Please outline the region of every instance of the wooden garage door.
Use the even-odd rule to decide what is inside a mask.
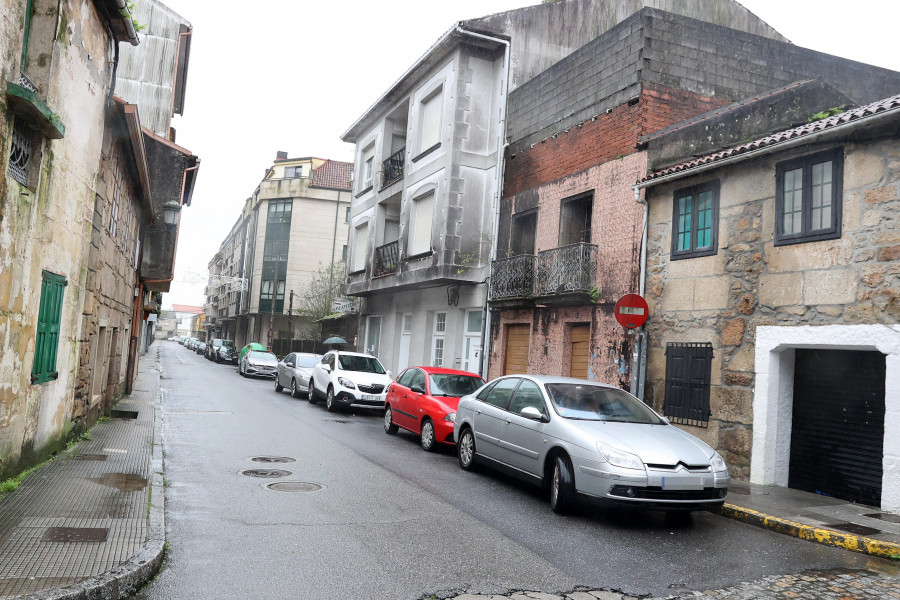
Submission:
[[[810,349],[797,349],[795,353],[795,370],[789,477],[789,487],[879,507],[881,496],[885,409],[885,382],[886,366],[885,355],[878,352]]]
[[[570,337],[571,348],[570,371],[570,376],[583,379],[587,379],[590,354],[590,325],[577,325],[572,327]]]
[[[507,326],[507,339],[505,360],[504,367],[504,375],[509,374],[522,374],[527,373],[528,365],[528,353],[530,337],[530,324],[523,324],[521,325],[511,325]]]

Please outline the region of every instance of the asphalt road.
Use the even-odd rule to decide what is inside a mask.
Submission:
[[[158,578],[136,597],[146,600],[218,598],[365,599],[411,600],[453,590],[500,593],[515,588],[559,593],[580,585],[642,594],[665,595],[675,591],[716,589],[766,576],[800,572],[806,569],[862,568],[879,559],[813,544],[734,522],[710,513],[694,513],[689,523],[670,527],[661,515],[587,509],[574,516],[555,516],[538,489],[486,471],[467,473],[459,468],[452,448],[426,454],[412,434],[384,435],[380,413],[329,413],[322,407],[274,391],[272,380],[241,378],[234,367],[212,363],[174,343],[164,342],[161,349],[168,559]],[[270,491],[267,484],[290,481],[317,484],[318,492]],[[255,478],[241,473],[249,469],[280,469],[291,473],[280,478]],[[293,463],[260,463],[252,457],[292,457]]]

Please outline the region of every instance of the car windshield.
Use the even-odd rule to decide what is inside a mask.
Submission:
[[[268,361],[277,361],[276,357],[273,353],[258,351],[249,351],[249,359],[254,359]]]
[[[234,348],[234,342],[231,340],[223,340],[221,343],[223,347],[230,348]]]
[[[296,366],[304,368],[312,368],[318,361],[319,363],[319,358],[315,356],[296,356]]]
[[[485,383],[482,378],[474,376],[451,374],[430,374],[430,380],[431,396],[460,397],[473,393]]]
[[[546,385],[551,399],[558,413],[563,417],[573,419],[648,424],[661,424],[662,422],[651,410],[638,400],[622,390],[587,384],[560,383]]]
[[[381,374],[385,374],[385,371],[380,362],[375,357],[348,355],[340,355],[339,360],[340,368],[347,371],[362,372]]]

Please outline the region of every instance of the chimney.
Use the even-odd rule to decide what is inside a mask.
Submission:
[[[277,151],[276,157],[276,161],[281,160],[286,160],[288,157],[288,153],[284,151]]]

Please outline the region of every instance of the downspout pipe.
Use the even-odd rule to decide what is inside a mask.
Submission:
[[[498,129],[496,169],[497,169],[495,194],[493,199],[492,214],[492,234],[490,258],[488,265],[487,287],[482,324],[483,329],[482,338],[481,375],[486,378],[489,370],[491,319],[491,314],[487,306],[487,297],[489,293],[493,262],[496,258],[499,229],[500,202],[503,189],[504,163],[504,156],[507,145],[505,141],[506,137],[506,120],[510,70],[510,58],[511,46],[509,40],[470,31],[463,28],[458,23],[456,30],[461,35],[487,40],[504,46],[504,78],[501,84],[500,94],[501,98]]]
[[[640,358],[647,353],[647,334],[643,325],[636,336],[632,359],[631,379],[630,392],[642,400],[645,381],[645,369],[641,367],[645,362]],[[646,281],[646,265],[647,259],[649,206],[646,198],[642,198],[640,188],[637,185],[633,186],[634,194],[634,200],[638,203],[643,205],[643,213],[641,241],[639,285],[639,295],[643,297],[645,293]]]

